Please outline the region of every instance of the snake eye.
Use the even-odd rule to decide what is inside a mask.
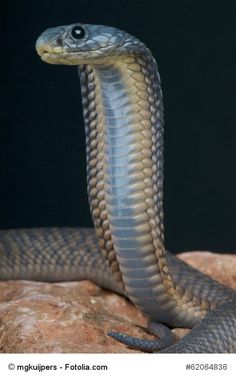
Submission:
[[[71,31],[71,36],[72,34],[73,38],[78,39],[82,39],[85,35],[85,31],[83,27],[76,25],[78,26],[74,26]]]

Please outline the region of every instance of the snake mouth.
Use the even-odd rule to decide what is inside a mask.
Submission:
[[[57,63],[58,59],[58,55],[60,54],[56,53],[50,53],[47,51],[45,51],[40,54],[41,60],[47,63]]]
[[[36,49],[38,54],[41,58],[44,61],[48,63],[54,63],[63,52],[62,48],[59,46],[51,46],[51,44],[47,42],[43,41],[39,38],[37,42],[36,43]]]
[[[70,52],[64,51],[64,49],[60,46],[52,46],[48,43],[43,42],[42,44],[40,40],[36,42],[36,48],[37,52],[41,59],[43,61],[50,64],[55,64],[55,65],[59,64],[68,65],[78,65],[78,61],[77,56],[78,52]]]
[[[45,57],[47,57],[52,56],[50,55],[52,54],[47,51],[43,51],[41,55],[40,53],[40,57],[43,59]]]
[[[102,55],[102,53],[100,50],[100,56],[96,57],[93,56],[91,52],[90,51],[90,55],[82,52],[76,51],[66,52],[61,49],[54,48],[49,51],[48,49],[44,49],[40,47],[37,51],[42,61],[43,61],[50,64],[59,65],[78,65],[87,64],[91,62],[95,65],[96,64],[101,64],[105,63],[110,60],[109,55]]]
[[[37,52],[41,59],[43,61],[50,64],[69,64],[71,63],[67,63],[69,53],[65,53],[62,49],[55,48],[51,48],[51,46],[49,50],[46,46],[46,48],[43,46],[37,46]]]

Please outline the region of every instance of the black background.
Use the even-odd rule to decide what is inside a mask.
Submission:
[[[51,66],[41,62],[35,51],[34,45],[38,35],[48,27],[79,22],[111,25],[125,30],[143,40],[152,51],[159,65],[164,95],[165,115],[165,214],[166,246],[174,252],[198,249],[231,252],[236,251],[236,173],[235,76],[233,61],[235,57],[235,6],[233,1],[175,1],[73,0],[55,1],[9,0],[2,3],[1,22],[1,86],[0,175],[1,179],[0,192],[0,228],[44,226],[92,226],[86,193],[84,133],[79,84],[76,67]]]

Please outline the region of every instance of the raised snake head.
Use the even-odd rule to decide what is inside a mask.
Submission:
[[[89,64],[91,61],[93,64],[101,64],[109,60],[110,61],[113,56],[136,53],[142,51],[149,51],[142,42],[128,33],[112,27],[84,24],[80,23],[57,27],[50,28],[41,34],[36,43],[36,49],[42,60],[48,63],[55,64],[62,64],[72,65]]]

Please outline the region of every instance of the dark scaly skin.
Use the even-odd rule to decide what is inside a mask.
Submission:
[[[123,293],[118,283],[114,280],[107,261],[101,253],[94,230],[86,228],[34,228],[30,229],[20,229],[4,230],[0,231],[0,280],[17,279],[22,279],[44,281],[52,282],[61,281],[89,279],[104,287],[119,293]]]
[[[93,232],[67,229],[39,229],[32,231],[24,231],[24,239],[21,231],[10,231],[2,234],[2,244],[3,266],[0,270],[0,276],[4,279],[13,278],[30,278],[52,280],[64,280],[88,278],[105,287],[124,294],[153,320],[174,327],[193,327],[192,331],[179,342],[165,349],[173,340],[166,332],[151,350],[164,349],[163,352],[236,352],[235,308],[236,298],[235,292],[210,279],[171,256],[164,248],[163,219],[163,112],[160,80],[155,60],[145,45],[133,36],[114,28],[78,24],[48,29],[37,41],[36,48],[43,61],[54,64],[79,65],[86,134],[88,189],[90,206],[98,242]],[[136,343],[129,337],[114,333],[113,337],[128,344],[148,350],[146,342],[140,341]],[[11,262],[6,256],[11,251]],[[82,30],[81,38],[75,35]]]
[[[234,332],[236,329],[236,302],[235,300],[231,302],[221,304],[219,307],[207,314],[205,318],[198,324],[194,327],[190,333],[170,347],[161,351],[163,353],[235,353],[235,339]]]

